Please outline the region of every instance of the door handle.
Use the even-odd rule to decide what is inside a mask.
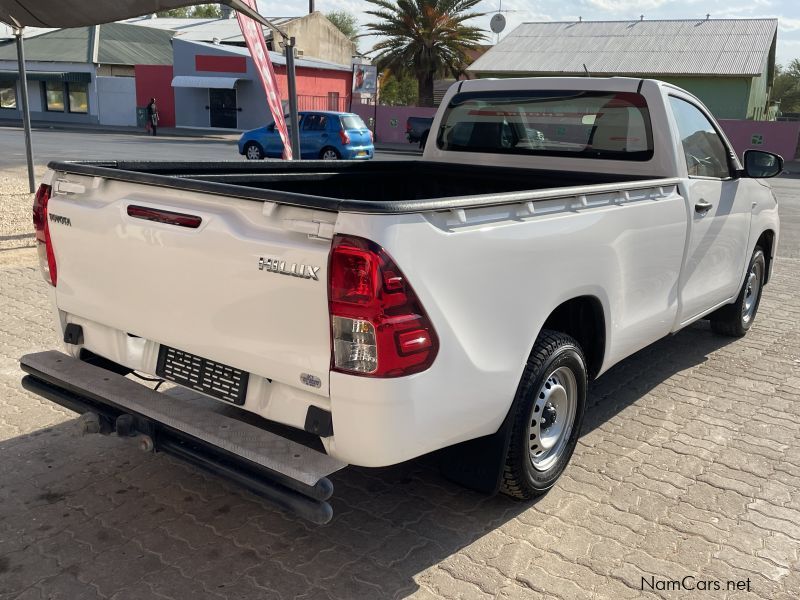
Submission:
[[[701,198],[695,205],[695,209],[696,213],[700,214],[704,214],[708,212],[714,205],[708,202]]]

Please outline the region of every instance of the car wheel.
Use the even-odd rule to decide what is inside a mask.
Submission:
[[[248,160],[260,160],[264,158],[264,153],[261,147],[258,143],[254,142],[248,142],[245,147],[245,155]]]
[[[585,360],[580,346],[572,337],[559,332],[543,330],[538,337],[524,370],[514,403],[513,420],[501,487],[501,492],[518,499],[528,499],[544,493],[551,488],[567,466],[578,440],[586,403],[587,373]]]
[[[325,147],[321,152],[319,157],[323,160],[339,160],[340,156],[339,152],[334,148],[330,147]]]
[[[745,280],[735,302],[719,309],[710,316],[712,330],[719,334],[734,337],[741,337],[745,335],[754,321],[760,302],[766,270],[766,262],[763,250],[757,246],[751,258]]]

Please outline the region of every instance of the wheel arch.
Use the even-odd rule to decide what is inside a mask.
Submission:
[[[242,146],[243,154],[246,154],[247,148],[250,146],[254,146],[258,147],[262,154],[262,155],[266,156],[266,154],[264,146],[261,142],[256,139],[249,139],[244,142]]]
[[[774,257],[775,231],[771,229],[766,229],[761,233],[756,242],[755,246],[761,247],[764,252],[765,258],[765,267],[764,284],[768,284],[772,269],[772,262]]]
[[[338,159],[342,157],[342,151],[335,146],[330,144],[322,146],[317,157],[322,158],[327,149],[333,150],[336,154]]]
[[[562,302],[549,315],[541,328],[560,332],[572,336],[580,345],[587,362],[587,369],[590,379],[595,378],[601,370],[605,356],[607,336],[605,311],[602,302],[596,295],[581,295]]]

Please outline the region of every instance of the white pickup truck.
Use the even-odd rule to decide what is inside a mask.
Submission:
[[[135,437],[143,449],[170,452],[233,479],[318,523],[331,519],[329,474],[349,464],[378,468],[439,450],[444,475],[476,489],[526,499],[550,489],[568,464],[581,430],[589,381],[643,347],[704,317],[718,334],[743,336],[752,324],[773,264],[779,229],[776,199],[763,179],[781,173],[781,157],[756,150],[745,152],[742,164],[710,112],[691,94],[659,81],[622,78],[543,78],[463,81],[450,88],[436,117],[421,161],[216,163],[52,162],[33,206],[42,267],[66,349],[23,356],[24,387],[79,412],[84,429]]]

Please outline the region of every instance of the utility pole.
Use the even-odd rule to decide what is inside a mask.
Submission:
[[[294,159],[298,160],[302,158],[301,155],[299,131],[299,122],[296,87],[295,56],[295,47],[296,41],[294,37],[290,37],[285,40],[284,48],[286,56],[287,77],[289,101],[290,121],[290,134],[292,153]]]
[[[35,192],[35,183],[30,114],[25,60],[24,53],[23,32],[24,28],[18,27],[14,29],[18,61],[18,66],[21,96],[21,107],[25,140],[29,185],[29,189],[31,193]]]

